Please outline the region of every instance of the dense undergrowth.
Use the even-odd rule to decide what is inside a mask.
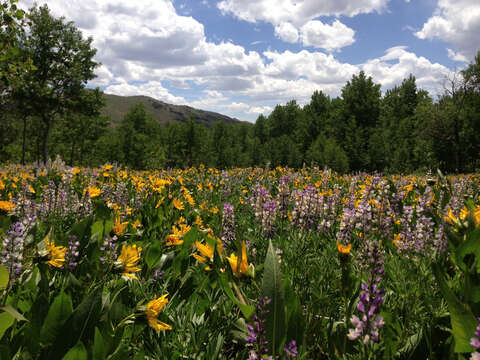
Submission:
[[[66,167],[60,160],[43,166],[10,166],[0,169],[0,236],[2,240],[0,282],[2,288],[0,322],[0,359],[254,359],[265,358],[336,359],[444,359],[469,358],[480,342],[476,336],[477,317],[480,313],[480,245],[480,177],[474,175],[444,176],[385,176],[361,173],[341,176],[331,171],[308,168],[297,171],[286,168],[241,168],[224,171],[204,167],[175,170],[138,172],[107,165],[96,169]]]

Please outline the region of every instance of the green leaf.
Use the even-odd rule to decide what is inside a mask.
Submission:
[[[440,266],[439,264],[433,264],[433,270],[441,291],[447,302],[451,320],[452,332],[455,342],[455,347],[454,351],[457,353],[473,352],[472,346],[470,344],[470,340],[475,332],[477,325],[477,321],[470,308],[467,304],[462,303],[448,286],[446,282]]]
[[[0,339],[1,339],[6,331],[7,330],[12,326],[15,320],[15,319],[10,313],[6,312],[2,312],[1,314],[0,312]]]
[[[40,342],[44,344],[52,344],[58,335],[60,330],[69,317],[73,311],[72,300],[68,295],[63,292],[61,292],[54,300],[52,304],[49,309],[48,313],[44,322],[40,334]]]
[[[149,269],[152,269],[156,267],[160,262],[160,260],[162,256],[162,247],[160,241],[153,241],[148,249],[145,257],[145,261]]]
[[[103,221],[96,221],[91,227],[91,237],[100,240],[98,241],[103,243],[103,239],[100,239],[102,236],[104,228]]]
[[[269,310],[266,321],[266,326],[265,326],[270,349],[273,356],[279,353],[281,345],[285,338],[285,317],[284,290],[282,284],[282,276],[280,270],[280,264],[279,262],[271,241],[270,240],[264,267],[264,274],[262,286],[262,292],[264,297],[271,299],[271,301],[266,308]]]
[[[9,280],[9,275],[8,271],[3,264],[0,264],[0,290],[2,290],[6,288],[8,284]]]
[[[28,321],[26,318],[10,305],[8,304],[0,308],[0,310],[2,310],[9,313],[11,315],[17,320],[20,321]]]
[[[301,306],[300,301],[298,297],[293,290],[289,283],[290,282],[285,281],[284,285],[285,293],[285,298],[287,306],[287,341],[295,340],[297,344],[302,344],[305,330],[305,320],[303,315]]]
[[[183,246],[189,248],[190,248],[193,243],[198,239],[198,231],[196,227],[192,227],[192,229],[183,237],[184,242]]]
[[[470,264],[465,263],[467,255],[474,255],[474,260],[476,261],[477,267],[480,271],[480,244],[479,240],[480,228],[472,233],[468,234],[467,239],[460,244],[456,249],[455,254],[454,252],[455,258],[455,262],[464,272],[468,272]]]
[[[250,318],[253,314],[255,310],[255,307],[250,305],[246,305],[240,302],[236,296],[234,294],[230,286],[228,281],[225,277],[225,275],[221,274],[218,279],[219,280],[219,284],[222,289],[229,299],[235,303],[240,309],[245,317],[246,319]]]
[[[87,360],[88,356],[87,351],[85,347],[82,342],[79,342],[72,348],[68,352],[63,358],[63,360]]]
[[[88,295],[69,317],[67,321],[62,327],[52,347],[48,357],[50,359],[61,359],[67,351],[81,340],[90,340],[94,338],[94,329],[98,322],[99,321],[102,309],[102,294],[103,290],[101,286],[99,286]]]
[[[97,327],[95,327],[94,343],[93,354],[93,360],[104,360],[106,356],[105,346],[103,338],[101,333]]]

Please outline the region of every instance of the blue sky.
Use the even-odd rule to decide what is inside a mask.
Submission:
[[[254,122],[260,113],[267,115],[277,105],[295,99],[301,105],[307,103],[314,90],[321,90],[332,97],[339,96],[342,88],[352,76],[363,70],[386,90],[401,83],[411,72],[417,79],[417,85],[435,96],[441,93],[444,80],[473,59],[480,46],[480,0],[198,0],[42,0],[38,4],[47,3],[53,14],[74,21],[86,36],[92,36],[97,50],[96,59],[103,64],[97,71],[98,77],[88,86],[98,86],[106,92],[121,95],[147,95],[166,102],[188,105]],[[33,0],[19,0],[24,7],[33,5]]]

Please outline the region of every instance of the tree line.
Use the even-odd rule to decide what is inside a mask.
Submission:
[[[100,113],[105,101],[99,89],[86,89],[87,82],[95,77],[94,70],[99,64],[93,60],[96,51],[92,46],[92,38],[84,39],[81,32],[63,18],[53,18],[47,6],[35,7],[25,13],[17,8],[14,0],[1,4],[0,94],[0,163],[44,161],[58,154],[71,165],[94,166],[107,162],[115,162],[137,169],[197,166],[201,164],[219,168],[276,165],[299,168],[305,165],[327,166],[339,172],[358,171],[378,171],[404,173],[438,168],[447,172],[471,172],[480,170],[480,58],[480,52],[466,68],[445,81],[442,95],[435,99],[426,91],[418,88],[415,77],[411,75],[400,84],[382,94],[381,87],[363,72],[352,76],[342,89],[339,97],[331,98],[321,91],[314,91],[308,104],[301,106],[294,100],[276,107],[268,117],[260,115],[254,124],[243,122],[228,125],[220,121],[210,126],[198,123],[192,118],[185,122],[172,122],[163,126],[151,118],[141,104],[133,106],[118,125]]]

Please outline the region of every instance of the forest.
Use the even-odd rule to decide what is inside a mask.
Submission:
[[[402,173],[423,172],[437,168],[448,173],[476,172],[480,167],[480,143],[476,135],[480,132],[480,51],[472,63],[438,85],[440,96],[434,96],[418,87],[414,76],[410,75],[394,88],[385,90],[363,71],[355,75],[342,87],[340,97],[331,98],[320,89],[313,93],[309,103],[302,105],[293,100],[276,106],[269,116],[260,115],[254,124],[243,122],[228,125],[220,121],[208,126],[191,119],[185,122],[170,122],[164,127],[152,119],[141,104],[133,106],[118,125],[100,112],[105,103],[101,89],[88,89],[87,82],[95,77],[95,68],[99,65],[94,59],[96,49],[92,48],[92,38],[84,39],[81,32],[63,18],[54,18],[46,6],[33,8],[27,15],[17,8],[13,0],[13,10],[4,5],[2,41],[0,76],[0,163],[30,163],[54,158],[58,155],[70,165],[95,166],[110,162],[136,169],[181,168],[201,165],[220,168],[256,166],[287,166],[295,168],[312,165],[331,168],[341,173],[352,171],[379,171],[387,173]]]

